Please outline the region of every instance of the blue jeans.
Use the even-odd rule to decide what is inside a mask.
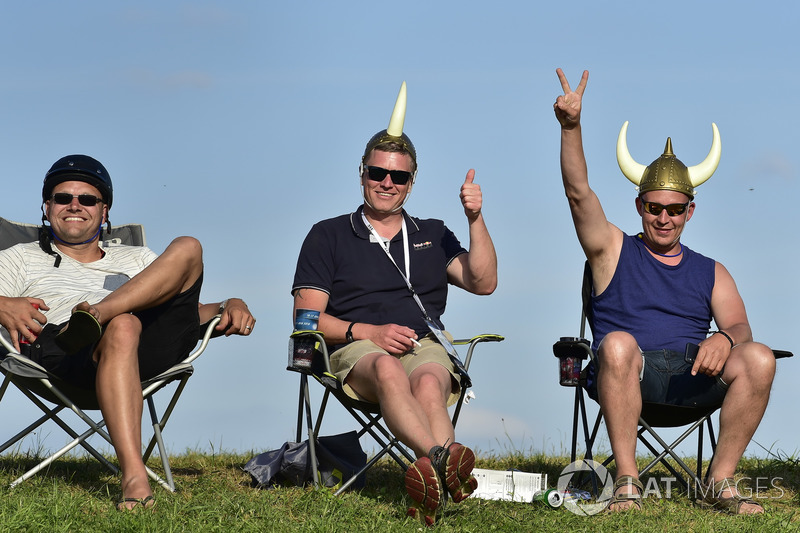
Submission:
[[[684,353],[673,350],[662,349],[642,352],[644,362],[640,385],[643,402],[690,407],[709,407],[721,405],[728,388],[719,375],[711,377],[704,374],[691,375],[692,362],[686,360]],[[598,400],[595,362],[591,361],[587,367],[587,383],[585,388],[592,399]]]

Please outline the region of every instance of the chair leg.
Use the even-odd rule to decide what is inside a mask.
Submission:
[[[688,466],[677,454],[674,450],[683,440],[693,433],[695,429],[702,426],[708,418],[706,417],[695,422],[687,429],[669,446],[644,420],[640,419],[640,424],[642,428],[639,432],[639,438],[657,457],[648,465],[642,470],[641,474],[648,472],[654,465],[660,462],[666,466],[682,483],[688,490],[689,484],[665,459],[668,454],[697,484],[701,481]],[[662,453],[658,453],[643,436],[643,431],[647,431],[651,437],[655,439],[663,449]],[[698,460],[702,459],[701,455]]]
[[[307,423],[308,443],[310,458],[310,467],[313,474],[313,483],[315,488],[319,488],[318,462],[316,452],[316,435],[314,431],[312,418],[310,396],[308,382],[308,378],[306,374],[301,374],[301,397],[302,401],[305,405],[305,415]],[[297,442],[300,442],[299,437]]]
[[[104,425],[104,422],[95,423],[90,417],[78,409],[78,411],[82,414],[81,418],[92,428],[98,428],[86,433],[86,437],[80,438],[78,435],[71,427],[58,416],[58,413],[66,407],[62,405],[50,408],[32,392],[26,388],[18,387],[21,392],[45,414],[45,415],[28,427],[32,430],[50,419],[55,423],[71,437],[75,440],[73,444],[68,445],[70,449],[79,444],[89,453],[114,474],[118,474],[118,469],[111,463],[98,451],[87,442],[85,442],[86,438],[92,434],[98,429]],[[77,410],[76,406],[73,410]]]
[[[571,441],[571,463],[576,460],[577,452],[578,429],[579,421],[579,415],[582,410],[582,393],[579,387],[576,387],[573,414],[572,436]],[[584,430],[586,431],[585,425]]]
[[[149,395],[147,402],[152,424],[153,431],[153,435],[152,439],[156,441],[161,459],[162,465],[165,475],[167,486],[171,492],[175,492],[175,486],[170,467],[169,459],[163,439],[162,434],[162,427],[159,423],[154,403],[153,397]]]
[[[703,432],[705,424],[701,424],[698,428],[698,440],[697,457],[696,480],[703,480],[702,471],[703,443]]]
[[[158,422],[159,433],[162,433],[187,383],[190,376],[186,375],[181,378],[173,394],[169,403]],[[150,440],[143,456],[143,461],[146,462],[148,461],[156,443],[155,434]],[[152,390],[147,397],[149,399],[154,397],[156,390]],[[151,412],[151,418],[155,424],[155,419],[152,418],[153,414]]]
[[[301,374],[300,379],[300,389],[298,395],[298,411],[295,442],[301,442],[305,410],[305,390],[307,386],[307,377],[304,383],[305,374]]]

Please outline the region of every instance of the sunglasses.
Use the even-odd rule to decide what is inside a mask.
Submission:
[[[68,193],[54,193],[51,198],[54,203],[60,205],[67,205],[71,204],[74,198],[77,198],[80,205],[88,207],[94,206],[99,202],[103,202],[102,198],[95,197],[94,195],[88,194],[73,195]]]
[[[389,170],[376,166],[365,166],[370,180],[380,182],[384,180],[387,174],[390,175],[392,183],[396,185],[404,185],[412,178],[412,173],[408,171],[398,170]]]
[[[669,216],[675,216],[683,214],[686,210],[690,202],[683,204],[678,203],[674,204],[664,205],[659,203],[642,201],[644,209],[649,213],[655,216],[659,216],[663,210],[666,210]]]

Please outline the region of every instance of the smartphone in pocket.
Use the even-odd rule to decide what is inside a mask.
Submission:
[[[699,345],[694,343],[687,343],[685,350],[685,361],[688,363],[694,363],[699,349]]]

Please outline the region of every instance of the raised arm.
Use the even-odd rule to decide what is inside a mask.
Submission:
[[[588,80],[588,71],[584,71],[580,83],[573,92],[563,72],[559,67],[557,72],[564,94],[559,96],[554,105],[554,112],[561,126],[561,152],[560,157],[563,185],[569,204],[577,236],[587,258],[592,266],[596,281],[607,276],[609,281],[614,270],[621,246],[623,236],[621,231],[607,220],[600,201],[589,185],[587,167],[582,144],[581,117],[582,99]]]
[[[474,182],[475,171],[470,169],[461,188],[460,197],[469,225],[469,252],[456,257],[449,266],[447,272],[450,283],[476,294],[488,295],[492,293],[497,285],[497,259],[495,249],[484,220],[482,213],[482,193],[479,185]]]

